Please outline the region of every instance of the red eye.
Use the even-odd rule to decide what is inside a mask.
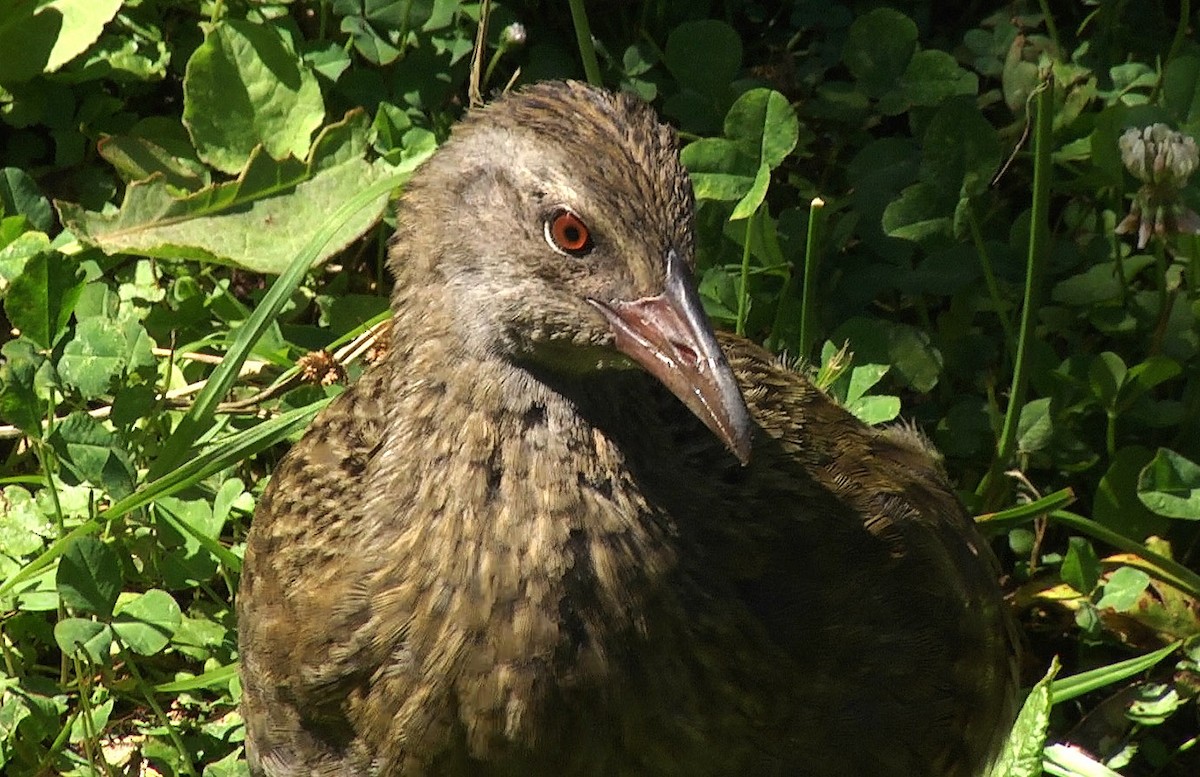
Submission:
[[[560,210],[551,215],[545,224],[545,236],[551,246],[562,252],[572,256],[582,256],[589,252],[592,247],[590,232],[585,223],[575,214],[566,210]]]

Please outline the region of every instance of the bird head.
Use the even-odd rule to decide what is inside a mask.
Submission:
[[[390,265],[397,280],[396,315],[435,277],[444,293],[433,296],[461,342],[474,354],[571,374],[638,366],[657,379],[714,432],[744,464],[748,460],[752,425],[740,389],[701,306],[692,278],[694,201],[689,179],[679,160],[673,132],[642,101],[570,81],[533,85],[472,112],[457,126],[450,140],[414,175],[399,209]]]

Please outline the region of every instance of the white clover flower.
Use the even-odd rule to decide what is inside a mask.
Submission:
[[[1200,150],[1192,137],[1172,130],[1165,124],[1157,123],[1141,129],[1130,128],[1121,136],[1118,142],[1123,163],[1130,172],[1141,181],[1180,188],[1185,184],[1200,162]]]
[[[525,26],[518,22],[513,22],[505,27],[501,32],[500,43],[502,48],[508,48],[523,45],[527,39],[527,32]]]
[[[1116,227],[1117,234],[1138,233],[1138,249],[1144,248],[1153,234],[1163,237],[1183,233],[1200,233],[1200,217],[1181,202],[1180,192],[1200,164],[1200,151],[1193,137],[1170,129],[1166,124],[1157,123],[1141,129],[1129,128],[1118,140],[1122,161],[1131,174],[1143,183],[1134,197],[1130,212]]]

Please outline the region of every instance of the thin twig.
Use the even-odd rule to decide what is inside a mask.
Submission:
[[[483,0],[480,7],[480,17],[477,29],[471,64],[471,74],[468,89],[469,108],[476,108],[484,105],[481,88],[482,78],[482,62],[486,48],[486,39],[488,22],[490,15],[490,0]]]

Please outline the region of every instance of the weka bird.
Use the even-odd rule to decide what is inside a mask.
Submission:
[[[950,489],[935,458],[911,432],[869,429],[772,356],[741,338],[712,333],[692,284],[693,197],[671,134],[641,102],[574,83],[536,85],[472,112],[412,180],[401,204],[389,262],[395,281],[391,354],[336,400],[278,467],[261,501],[248,540],[238,606],[247,752],[254,773],[273,775],[597,776],[628,775],[968,776],[983,770],[1009,727],[1014,700],[1013,649],[991,554]]]

